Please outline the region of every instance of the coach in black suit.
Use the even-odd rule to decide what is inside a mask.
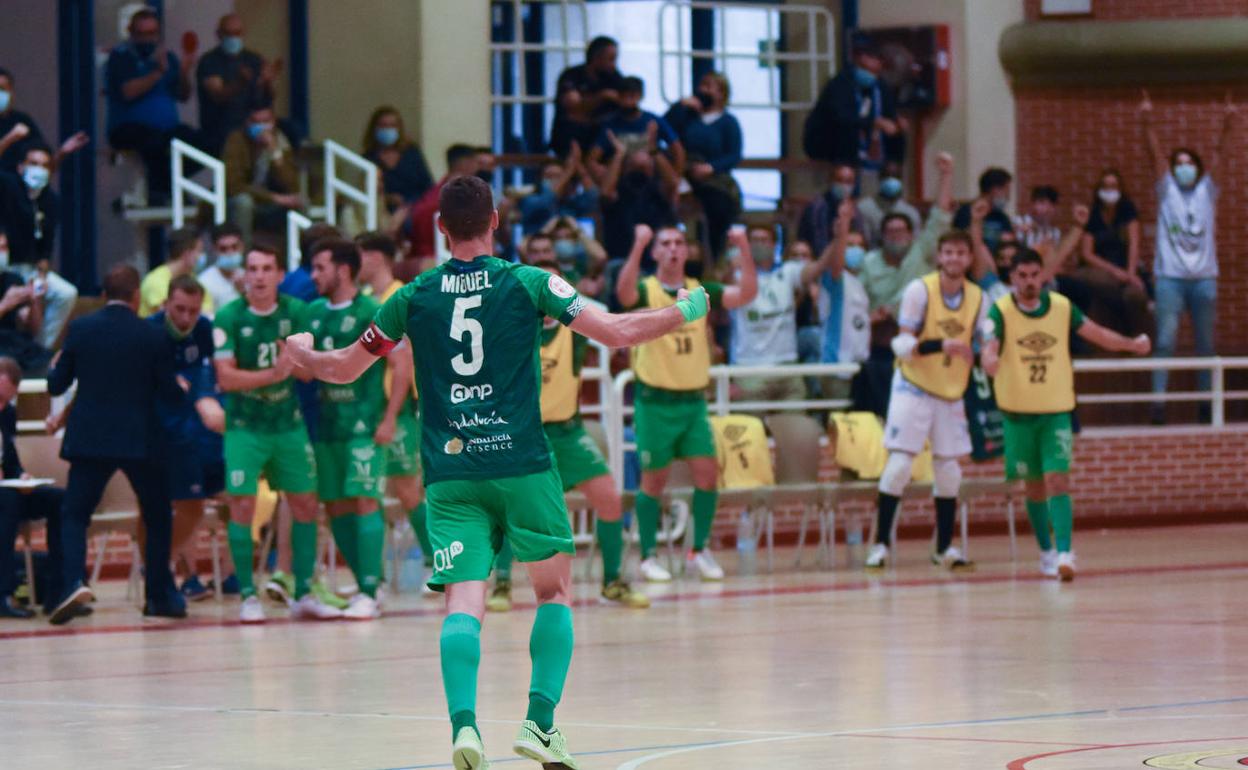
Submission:
[[[94,597],[82,581],[82,568],[85,562],[87,526],[109,480],[119,470],[125,474],[136,495],[147,532],[145,558],[146,615],[186,617],[185,602],[176,590],[170,570],[171,507],[161,428],[155,409],[157,399],[180,401],[184,395],[176,379],[171,355],[162,331],[138,318],[140,276],[131,266],[119,266],[110,271],[102,281],[107,306],[70,324],[63,348],[47,381],[50,394],[62,395],[76,379],[79,385],[67,423],[61,456],[71,464],[62,515],[62,579],[66,592],[49,619],[57,625],[76,617],[80,606]]]

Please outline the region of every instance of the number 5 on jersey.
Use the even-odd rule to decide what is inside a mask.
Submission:
[[[484,364],[483,339],[483,328],[479,321],[465,316],[468,310],[480,307],[483,299],[482,294],[473,296],[456,298],[454,306],[452,322],[450,328],[450,338],[462,342],[466,334],[469,340],[469,350],[471,358],[466,359],[462,353],[451,359],[452,369],[461,376],[469,376],[477,374]]]

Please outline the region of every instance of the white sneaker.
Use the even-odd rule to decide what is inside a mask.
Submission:
[[[257,624],[264,623],[266,619],[262,603],[257,595],[252,595],[243,600],[240,607],[239,619],[242,624]]]
[[[642,561],[639,567],[639,571],[642,578],[648,582],[655,583],[661,583],[670,582],[672,578],[671,574],[660,564],[656,557],[652,556]]]
[[[722,568],[716,561],[709,550],[705,550],[691,554],[686,566],[691,566],[699,575],[702,581],[711,582],[722,581],[724,577],[724,572]]]
[[[1056,577],[1058,574],[1058,555],[1055,550],[1051,549],[1040,553],[1040,570],[1043,575],[1049,577]]]
[[[1061,582],[1069,582],[1073,581],[1076,572],[1075,567],[1075,558],[1073,552],[1060,552],[1057,557],[1057,573]]]
[[[951,546],[942,553],[932,555],[932,562],[938,566],[948,569],[954,572],[965,572],[974,571],[975,567],[974,563],[964,557],[960,550],[955,546]]]
[[[342,617],[349,620],[374,620],[381,616],[380,604],[373,598],[363,593],[353,595],[346,610],[342,611]]]
[[[312,593],[308,593],[300,599],[291,604],[291,618],[302,620],[323,620],[338,619],[343,617],[343,611],[325,604]]]
[[[886,566],[889,556],[889,547],[882,543],[874,543],[869,552],[864,565],[865,569],[874,571],[883,570]]]

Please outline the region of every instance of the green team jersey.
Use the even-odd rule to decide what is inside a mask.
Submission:
[[[322,382],[318,383],[319,413],[317,441],[344,441],[359,437],[371,438],[385,411],[386,402],[383,386],[385,363],[377,360],[354,383],[336,384]],[[316,350],[327,351],[349,346],[367,329],[380,306],[378,301],[358,293],[351,301],[341,306],[332,306],[325,297],[314,301],[308,308],[308,328],[314,336]]]
[[[234,359],[240,370],[262,370],[274,367],[280,351],[278,343],[291,334],[306,331],[307,304],[286,295],[279,295],[277,305],[269,312],[260,315],[251,309],[245,296],[234,300],[219,310],[214,319],[215,358]],[[226,401],[227,429],[242,429],[258,433],[270,434],[287,432],[303,426],[298,400],[295,394],[293,377],[255,390],[229,392]]]
[[[483,255],[469,262],[453,260],[423,274],[394,294],[379,311],[374,322],[379,333],[396,343],[406,335],[412,346],[422,414],[422,456],[426,485],[441,481],[509,478],[537,473],[553,467],[540,411],[541,368],[540,351],[543,321],[548,315],[567,326],[586,308],[586,303],[565,280],[539,268],[511,263]]]

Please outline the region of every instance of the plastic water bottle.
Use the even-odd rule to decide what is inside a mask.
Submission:
[[[747,510],[742,512],[739,521],[736,542],[739,573],[743,576],[750,576],[757,573],[757,545],[751,513]]]
[[[858,546],[862,545],[864,538],[863,526],[860,519],[855,519],[853,523],[847,530],[846,538],[848,546]]]
[[[402,591],[417,590],[424,581],[424,570],[423,555],[418,545],[412,545],[407,551],[400,567],[399,586]]]

